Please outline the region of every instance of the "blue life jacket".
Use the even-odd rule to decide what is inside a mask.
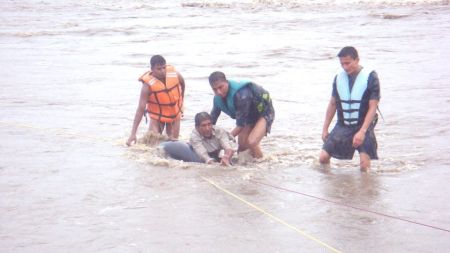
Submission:
[[[368,105],[369,99],[367,93],[368,80],[372,70],[364,68],[362,68],[358,74],[351,90],[350,89],[348,74],[343,70],[336,76],[336,89],[338,94],[337,103],[338,121],[343,124],[349,126],[361,125],[363,122],[368,110]]]
[[[236,81],[232,80],[228,80],[229,88],[228,87],[228,92],[226,98],[226,103],[225,105],[224,100],[222,97],[218,96],[214,96],[214,106],[218,107],[219,108],[225,113],[235,120],[236,116],[236,112],[234,102],[234,97],[236,93],[236,92],[250,84],[251,82],[246,80]]]

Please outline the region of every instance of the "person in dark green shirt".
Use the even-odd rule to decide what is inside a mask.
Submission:
[[[211,112],[212,120],[213,124],[215,124],[222,111],[236,120],[236,126],[231,132],[233,137],[238,136],[238,153],[249,149],[253,158],[259,158],[264,157],[260,148],[260,140],[270,132],[275,115],[275,113],[269,93],[259,85],[249,81],[242,81],[228,80],[223,72],[215,71],[209,77],[209,82],[215,95],[213,108]]]

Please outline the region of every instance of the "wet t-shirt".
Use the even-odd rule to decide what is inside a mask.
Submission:
[[[190,143],[197,154],[206,162],[212,159],[218,159],[218,155],[221,150],[235,149],[234,142],[234,138],[225,130],[217,126],[213,126],[212,136],[210,138],[204,137],[195,129],[192,132],[190,138]]]

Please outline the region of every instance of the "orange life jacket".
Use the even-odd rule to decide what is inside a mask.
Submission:
[[[182,95],[182,91],[178,76],[173,66],[167,65],[166,68],[166,80],[165,84],[158,79],[154,77],[150,71],[143,74],[139,79],[142,83],[148,84],[150,94],[147,101],[147,110],[151,118],[161,122],[170,123],[180,119],[183,100]]]

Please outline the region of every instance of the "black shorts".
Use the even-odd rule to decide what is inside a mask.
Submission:
[[[275,117],[275,112],[269,92],[262,87],[254,83],[250,85],[253,95],[253,113],[249,114],[250,118],[246,123],[256,123],[259,118],[262,117],[266,120],[266,135],[271,132],[271,127]]]
[[[274,108],[273,107],[272,102],[271,100],[266,103],[265,109],[262,114],[261,116],[265,118],[266,122],[266,134],[269,133],[270,133],[272,124],[274,120],[275,114]]]
[[[353,159],[355,149],[352,145],[354,136],[359,130],[361,126],[347,126],[337,123],[328,137],[326,141],[323,145],[323,150],[324,150],[333,157],[337,159]],[[356,149],[359,153],[363,152],[368,154],[372,160],[378,159],[377,150],[377,143],[374,131],[374,128],[376,123],[372,123],[368,130],[367,130],[363,144]]]

